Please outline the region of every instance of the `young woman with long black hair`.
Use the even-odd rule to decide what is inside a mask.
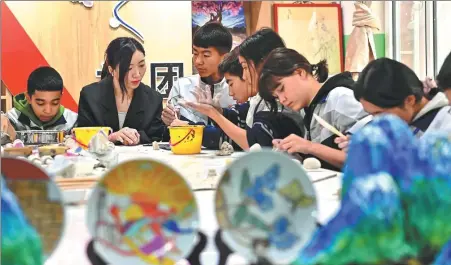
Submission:
[[[161,140],[164,128],[161,118],[162,108],[162,96],[156,91],[141,82],[146,71],[145,52],[143,47],[136,39],[125,37],[120,37],[111,42],[105,52],[105,60],[101,81],[88,85],[81,90],[80,95],[77,127],[105,126],[113,128],[113,132],[109,137],[110,141],[127,145],[134,145],[148,143],[157,140]]]

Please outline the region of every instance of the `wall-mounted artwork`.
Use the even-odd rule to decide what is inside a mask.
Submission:
[[[284,40],[288,47],[294,49],[306,57],[310,63],[317,63],[321,60],[326,59],[329,67],[329,75],[334,75],[342,72],[344,68],[343,51],[343,27],[341,6],[338,4],[274,4],[274,25],[275,29]]]
[[[183,69],[183,63],[179,62],[178,63],[170,62],[165,62],[161,63],[151,63],[150,65],[151,79],[150,83],[152,88],[159,92],[163,97],[163,98],[167,98],[169,94],[172,87],[179,77],[183,77],[184,74]]]
[[[111,18],[110,19],[109,23],[110,27],[117,29],[121,26],[123,27],[134,35],[138,38],[143,42],[144,42],[144,38],[142,34],[136,29],[125,21],[119,16],[119,9],[123,7],[129,1],[118,1],[114,8],[113,9],[113,13]]]
[[[246,32],[246,22],[244,12],[243,1],[192,1],[192,29],[193,35],[196,30],[207,22],[216,21],[222,23],[225,27],[229,29],[233,37],[233,47],[237,46],[247,37]],[[193,65],[193,73],[197,73],[197,72]]]

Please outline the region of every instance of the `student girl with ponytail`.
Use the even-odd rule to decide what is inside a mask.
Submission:
[[[372,115],[387,114],[392,114],[397,116],[403,120],[409,125],[416,137],[421,137],[427,133],[436,131],[447,132],[451,133],[451,108],[448,100],[445,94],[433,84],[429,81],[421,82],[412,69],[400,62],[387,58],[381,58],[371,62],[364,68],[359,77],[354,88],[354,92],[356,97],[362,104],[365,110]],[[336,139],[340,147],[346,150],[350,140],[341,137]],[[439,87],[445,83],[443,78],[439,74],[438,79]]]
[[[424,134],[430,131],[446,131],[451,132],[451,108],[446,95],[437,88],[431,88],[426,95],[423,84],[412,69],[400,62],[387,58],[380,58],[368,64],[363,70],[354,88],[356,98],[360,101],[367,112],[374,115],[385,113],[393,114],[399,117],[409,124],[416,136],[420,137]]]
[[[344,134],[354,131],[363,124],[368,115],[364,110],[361,104],[355,99],[352,87],[354,83],[351,73],[347,72],[336,75],[328,79],[328,71],[327,62],[323,60],[316,64],[312,64],[302,55],[293,49],[279,48],[272,51],[268,56],[262,66],[258,82],[260,96],[275,107],[278,101],[286,107],[303,113],[306,130],[306,135],[297,135],[293,134],[283,139],[276,139],[273,143],[278,149],[292,153],[300,153],[304,157],[312,156],[321,160],[323,168],[338,170],[343,166],[346,155],[334,141],[337,136],[319,124],[313,116],[314,113],[319,116]]]

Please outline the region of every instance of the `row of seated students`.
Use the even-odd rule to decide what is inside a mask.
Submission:
[[[346,155],[346,147],[354,132],[372,120],[373,115],[388,113],[397,115],[407,122],[419,137],[429,131],[442,130],[451,132],[451,112],[446,94],[451,98],[451,53],[446,59],[436,79],[439,86],[425,91],[423,84],[409,67],[399,62],[386,58],[377,59],[368,64],[355,83],[348,71],[329,78],[327,62],[323,61],[313,64],[296,51],[285,47],[284,42],[276,32],[267,28],[257,31],[232,50],[232,37],[229,31],[219,23],[207,23],[193,35],[193,63],[199,74],[187,77],[179,78],[171,90],[167,104],[164,108],[161,94],[141,82],[146,71],[145,50],[139,42],[132,38],[123,37],[113,40],[106,49],[101,81],[85,86],[80,93],[78,115],[60,105],[63,87],[63,80],[57,71],[50,67],[41,67],[32,72],[27,82],[27,92],[14,96],[14,108],[2,117],[2,129],[14,139],[16,130],[64,130],[69,132],[73,127],[108,126],[114,130],[108,139],[118,144],[133,145],[169,140],[168,126],[184,124],[205,124],[203,146],[217,150],[223,141],[232,142],[236,148],[246,150],[255,143],[270,147],[275,146],[280,150],[298,154],[302,157],[314,156],[321,160],[325,168],[339,170],[343,165]],[[324,128],[313,117],[313,113],[319,116],[348,136],[340,139]]]

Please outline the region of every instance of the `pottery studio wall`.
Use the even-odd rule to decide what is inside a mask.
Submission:
[[[13,95],[24,91],[26,87],[26,80],[29,74],[34,68],[47,63],[58,70],[63,76],[66,91],[63,102],[67,107],[76,110],[79,97],[79,91],[84,85],[97,81],[96,72],[102,65],[105,48],[112,39],[119,36],[138,37],[123,27],[113,28],[109,24],[117,1],[94,1],[93,7],[86,7],[76,1],[2,1],[2,64],[2,80]],[[191,1],[131,1],[119,9],[121,18],[139,32],[144,38],[143,44],[145,48],[147,62],[178,62],[183,63],[184,76],[192,73],[191,50]],[[273,27],[272,3],[292,3],[292,1],[255,1],[244,3],[248,34],[264,26]],[[353,5],[343,4],[344,40],[352,30],[352,19]],[[378,55],[384,54],[384,35],[382,31],[376,35],[377,51]],[[383,15],[383,9],[379,8],[379,2],[373,2],[373,8]],[[143,82],[150,84],[150,72],[149,67]]]
[[[248,14],[250,23],[249,28],[253,31],[262,27],[273,27],[273,3],[293,3],[293,1],[258,1],[252,2],[252,6]],[[381,28],[375,31],[374,34],[377,56],[381,57],[385,56],[385,40],[386,42],[385,33],[385,3],[382,1],[373,1],[371,7],[374,15],[378,17],[381,22]],[[354,9],[353,1],[334,1],[337,2],[341,2],[341,4],[343,15],[343,29],[344,51],[349,37],[353,29],[352,21]],[[327,3],[333,1],[310,1],[313,3]]]
[[[27,66],[21,73],[15,72],[13,78],[8,78],[3,70],[2,75],[6,85],[13,94],[24,91],[26,87],[26,79],[31,71],[42,63],[32,51],[41,54],[49,64],[60,72],[63,78],[67,91],[73,102],[66,96],[65,104],[72,109],[76,108],[81,88],[86,85],[96,81],[96,70],[100,68],[104,57],[104,52],[109,42],[116,37],[123,36],[137,37],[123,27],[115,29],[108,25],[117,1],[95,1],[91,8],[69,1],[6,1],[6,5],[2,0],[2,21],[4,18],[5,9],[9,9],[32,42],[28,47],[23,46],[24,39],[12,38],[2,39],[2,58],[4,54],[4,42],[9,40],[29,50],[21,59],[28,61],[22,62],[18,60],[8,65],[2,59],[2,69],[7,67],[24,69],[24,62]],[[148,62],[184,62],[184,72],[189,74],[191,70],[191,3],[187,1],[132,1],[123,6],[120,10],[120,15],[123,20],[141,33],[144,38],[143,44],[146,51],[146,58]],[[150,71],[147,72],[143,82],[150,84]],[[6,28],[2,28],[2,38],[5,34]],[[37,51],[32,48],[33,44],[37,46]],[[6,23],[13,24],[13,20]],[[16,64],[23,64],[18,68]]]
[[[109,24],[115,5],[120,1],[95,1],[92,7],[85,7],[77,1],[1,1],[2,36],[1,40],[2,56],[2,98],[1,103],[3,112],[11,107],[11,95],[25,91],[27,77],[32,70],[39,66],[48,64],[56,68],[63,76],[66,89],[62,104],[76,111],[80,90],[84,85],[97,81],[96,72],[101,66],[106,45],[114,38],[120,36],[137,36],[123,27],[113,28]],[[381,23],[381,29],[375,32],[376,53],[378,57],[387,56],[400,60],[413,68],[420,78],[427,76],[435,76],[450,48],[448,29],[451,5],[445,2],[423,1],[373,1],[371,8]],[[183,63],[183,75],[192,74],[191,49],[191,1],[130,1],[120,8],[120,17],[145,37],[143,44],[147,53],[147,62],[170,62]],[[264,26],[273,27],[273,3],[293,3],[293,1],[244,1],[244,8],[248,35]],[[348,38],[353,28],[352,19],[354,8],[352,1],[341,1],[343,16],[343,39],[345,52]],[[143,80],[150,85],[150,69]],[[312,1],[323,3],[328,1]]]

